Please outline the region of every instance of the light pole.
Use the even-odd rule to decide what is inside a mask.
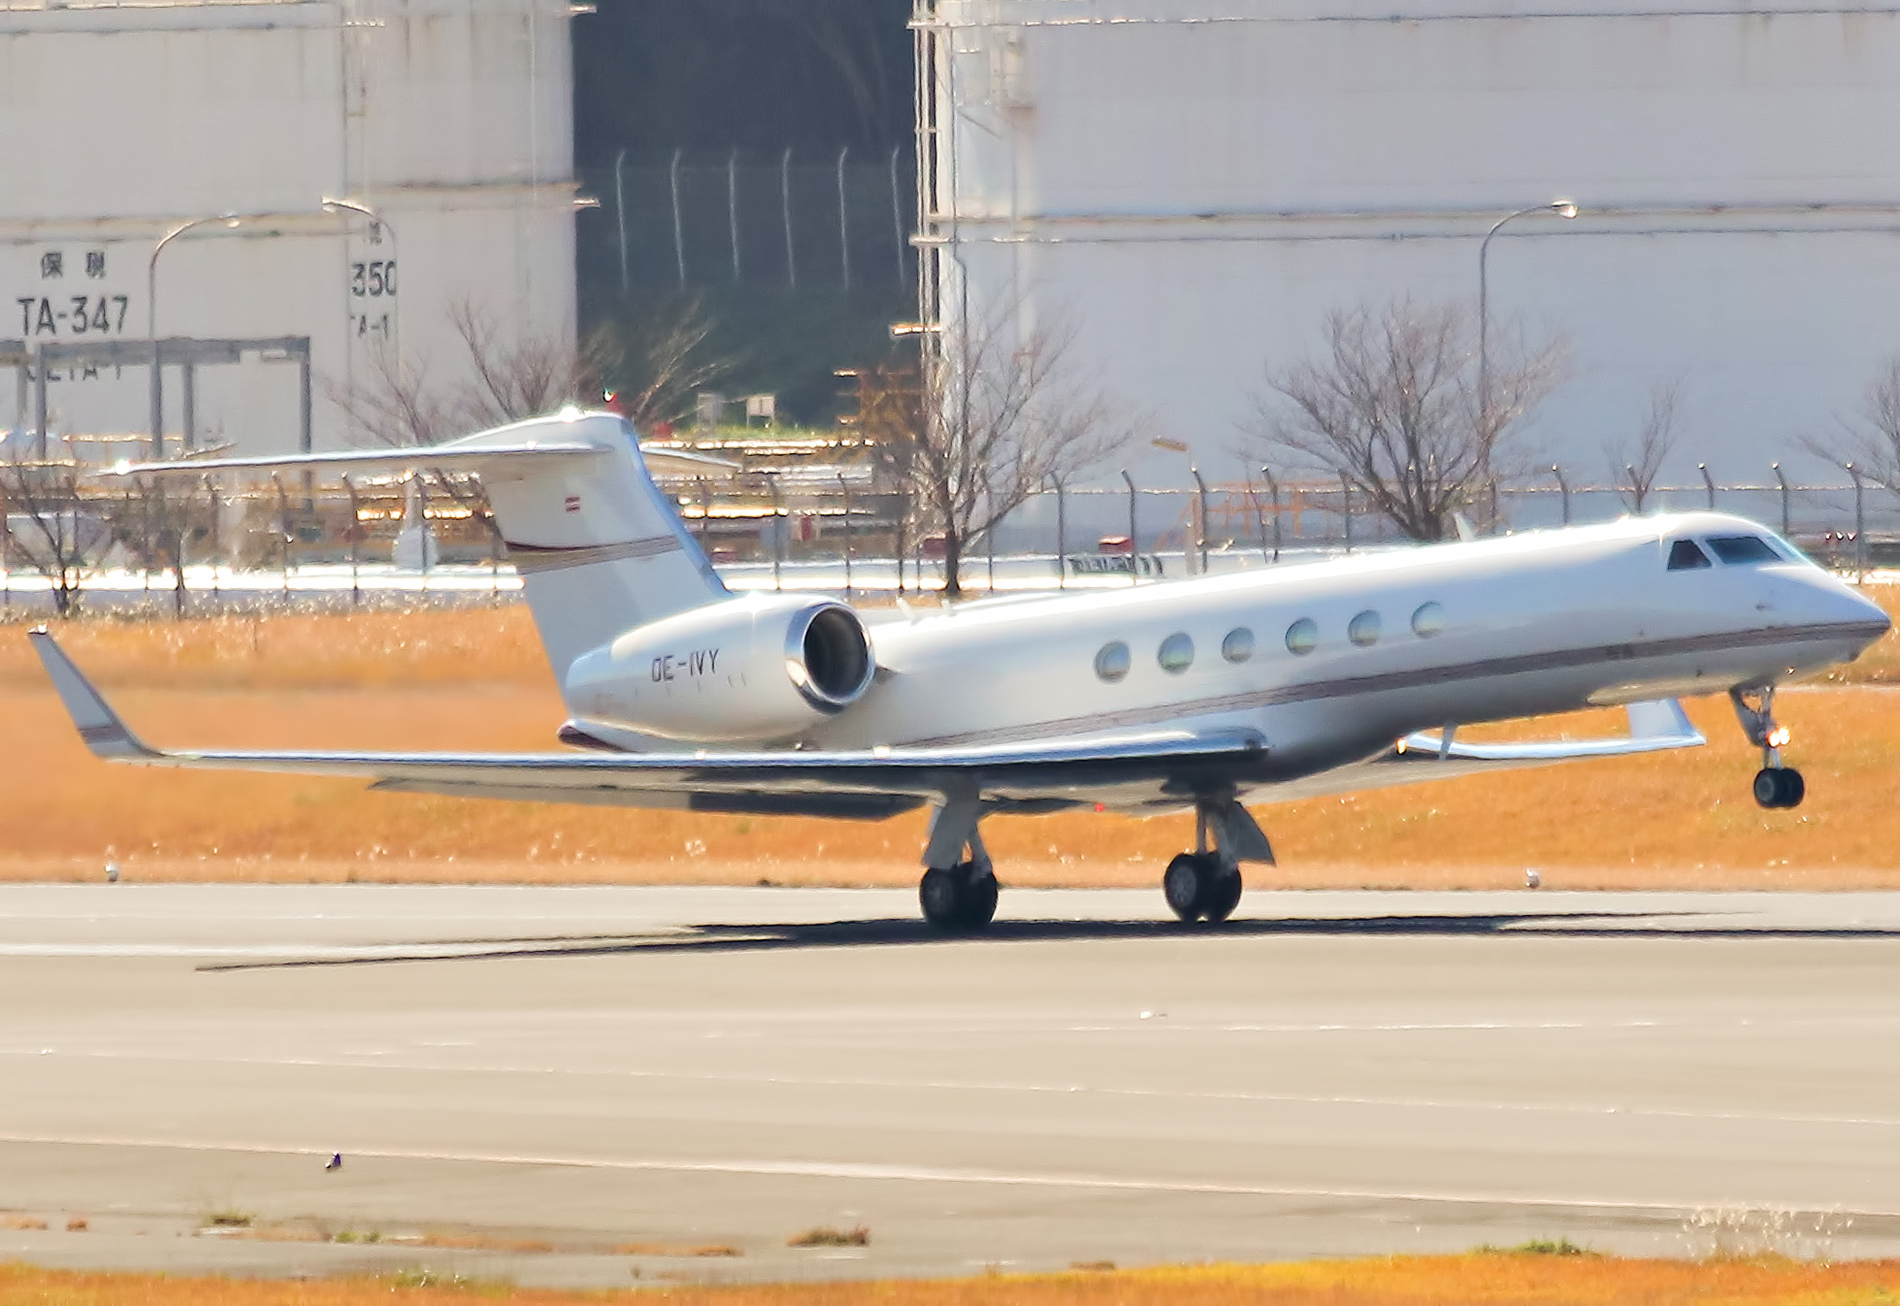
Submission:
[[[1487,268],[1488,251],[1491,241],[1505,225],[1519,218],[1533,215],[1546,214],[1569,220],[1578,216],[1579,208],[1573,200],[1559,198],[1546,203],[1523,208],[1505,215],[1492,224],[1481,242],[1479,258],[1479,355],[1478,380],[1481,428],[1488,428],[1490,404],[1488,380],[1488,291]]]
[[[163,458],[163,412],[162,369],[156,330],[157,316],[157,293],[156,268],[160,254],[176,238],[197,227],[222,222],[227,228],[236,228],[244,220],[240,214],[228,213],[201,217],[178,224],[169,229],[156,244],[148,260],[148,327],[147,338],[152,350],[149,383],[150,420],[152,441],[151,456],[156,460]]]

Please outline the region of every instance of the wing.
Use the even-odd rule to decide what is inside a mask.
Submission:
[[[1264,739],[1252,730],[1202,736],[1182,731],[1052,740],[993,748],[881,748],[864,751],[695,752],[663,754],[518,753],[500,754],[162,750],[147,745],[130,730],[43,627],[30,637],[80,735],[94,754],[107,760],[157,766],[364,778],[389,791],[560,802],[746,813],[881,818],[955,795],[976,793],[991,811],[1039,811],[1098,804],[1122,810],[1183,806],[1203,792],[1229,792],[1260,780],[1267,755]]]
[[[1443,734],[1415,733],[1400,740],[1389,750],[1361,764],[1301,779],[1250,797],[1284,801],[1570,761],[1648,754],[1703,745],[1706,741],[1689,720],[1678,699],[1631,703],[1626,708],[1629,724],[1628,736],[1586,740],[1495,743],[1461,743],[1453,731]]]

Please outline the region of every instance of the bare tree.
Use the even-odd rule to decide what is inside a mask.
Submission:
[[[10,459],[0,463],[0,511],[6,514],[11,557],[22,558],[49,583],[55,614],[62,619],[72,616],[80,609],[83,583],[92,573],[98,550],[105,544],[105,527],[80,494],[81,465],[72,459]]]
[[[1675,377],[1657,384],[1651,391],[1648,416],[1635,440],[1618,442],[1606,449],[1611,483],[1617,487],[1618,497],[1632,514],[1641,515],[1653,493],[1663,465],[1677,443],[1679,432],[1677,427],[1682,397],[1682,379]]]
[[[192,545],[211,536],[215,528],[211,518],[217,502],[208,482],[200,478],[144,476],[134,478],[117,503],[102,499],[100,504],[108,533],[147,571],[171,572],[174,579],[173,591],[175,616],[184,617],[187,604],[185,568]]]
[[[692,412],[696,394],[728,373],[734,364],[732,358],[711,352],[707,344],[713,328],[697,299],[690,299],[675,311],[656,313],[623,325],[609,374],[615,383],[618,407],[639,430],[648,431],[664,423],[680,423]]]
[[[1068,479],[1100,463],[1130,438],[1130,427],[1115,420],[1107,403],[1078,384],[1070,356],[1072,337],[1067,331],[1019,331],[1011,304],[1002,310],[986,318],[951,323],[922,361],[918,421],[872,448],[884,472],[908,493],[922,530],[938,532],[943,539],[946,598],[962,597],[961,566],[965,551],[1050,479]]]
[[[1827,436],[1804,436],[1800,442],[1810,452],[1837,466],[1850,464],[1869,480],[1891,490],[1900,491],[1900,354],[1885,361],[1865,391],[1860,409],[1854,416],[1836,419],[1836,429]]]
[[[1566,349],[1559,339],[1529,349],[1515,332],[1491,331],[1486,383],[1489,397],[1479,395],[1476,314],[1461,303],[1420,305],[1405,297],[1379,309],[1367,306],[1331,313],[1324,324],[1324,348],[1318,360],[1267,374],[1271,393],[1258,399],[1253,432],[1292,463],[1344,480],[1410,539],[1435,542],[1453,534],[1457,512],[1482,509],[1497,478],[1507,470],[1510,445],[1561,378]]]
[[[598,405],[609,377],[628,377],[619,392],[622,411],[640,427],[672,419],[691,409],[695,392],[727,371],[730,361],[710,356],[705,346],[711,329],[693,300],[676,314],[660,316],[633,329],[625,343],[615,328],[601,327],[577,345],[555,334],[505,335],[492,316],[466,298],[452,305],[448,314],[460,343],[460,380],[441,383],[427,358],[401,357],[388,347],[367,350],[367,375],[350,385],[328,377],[323,387],[360,438],[397,447],[430,445],[474,431],[555,411],[567,404]]]

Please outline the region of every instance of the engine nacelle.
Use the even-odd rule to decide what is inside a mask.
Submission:
[[[773,594],[738,597],[642,625],[577,659],[567,673],[565,696],[570,710],[582,717],[672,739],[709,742],[768,742],[785,739],[849,707],[867,691],[876,670],[869,639],[858,615],[842,603],[815,595]]]

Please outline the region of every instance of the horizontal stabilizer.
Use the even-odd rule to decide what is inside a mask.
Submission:
[[[1495,743],[1468,743],[1427,733],[1409,735],[1396,745],[1393,758],[1417,762],[1523,765],[1651,753],[1703,745],[1706,741],[1690,722],[1678,699],[1668,699],[1629,704],[1626,709],[1631,730],[1627,736],[1600,739]]]

